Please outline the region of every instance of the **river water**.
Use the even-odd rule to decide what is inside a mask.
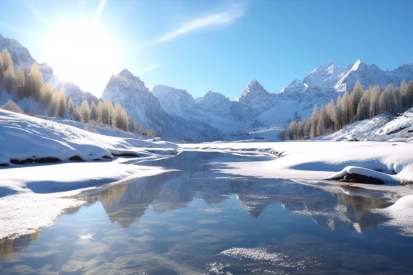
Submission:
[[[396,228],[385,226],[386,218],[370,210],[389,206],[388,198],[393,194],[342,186],[335,192],[321,188],[323,183],[310,185],[281,179],[266,179],[236,176],[220,173],[223,163],[242,161],[261,160],[266,157],[241,156],[219,153],[184,152],[175,157],[158,161],[144,162],[138,164],[162,166],[176,171],[112,186],[98,193],[85,193],[80,198],[88,202],[80,208],[70,209],[51,226],[13,240],[0,240],[0,274],[266,274],[410,274],[413,269],[413,238],[402,236]],[[138,163],[139,159],[129,159],[130,164]]]

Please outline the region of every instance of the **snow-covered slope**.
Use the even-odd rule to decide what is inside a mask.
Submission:
[[[195,102],[194,98],[185,90],[172,88],[172,87],[162,85],[158,85],[153,88],[153,95],[158,98],[163,109],[168,113],[177,115],[183,117],[194,108]]]
[[[367,140],[390,141],[413,141],[413,107],[407,111],[396,116],[389,114],[382,114],[372,118],[355,122],[346,126],[342,129],[332,134],[316,138],[323,140]]]
[[[129,154],[140,155],[150,155],[157,151],[162,151],[168,153],[175,153],[174,149],[177,145],[162,141],[143,141],[131,138],[121,138],[105,136],[85,131],[74,127],[21,114],[0,110],[0,165],[7,166],[11,164],[15,164],[39,162],[84,161],[113,159],[113,155]]]

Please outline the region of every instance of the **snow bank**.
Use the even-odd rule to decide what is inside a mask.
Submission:
[[[159,167],[148,167],[136,165],[136,159],[115,159],[114,155],[131,155],[147,158],[164,158],[166,154],[172,155],[176,154],[177,145],[156,139],[146,140],[140,140],[128,137],[123,138],[106,136],[88,132],[75,127],[12,112],[0,110],[0,165],[8,167],[0,167],[0,239],[7,237],[14,237],[35,232],[39,228],[52,224],[55,218],[71,208],[79,206],[86,203],[73,197],[86,189],[92,191],[113,184],[117,184],[137,178],[159,174],[168,171]],[[54,162],[63,163],[43,165],[33,164],[33,162]],[[78,162],[100,160],[100,162]],[[30,163],[30,165],[20,165],[23,163]]]
[[[56,218],[71,208],[80,206],[86,202],[74,197],[82,191],[94,192],[113,184],[119,184],[141,177],[156,175],[169,171],[158,167],[151,167],[135,165],[122,164],[117,161],[109,162],[69,163],[64,163],[56,165],[26,166],[20,166],[0,170],[0,239],[7,237],[14,237],[35,232],[38,228],[51,225]]]
[[[413,118],[413,108],[412,108],[403,113],[395,116],[391,114],[381,114],[370,119],[355,122],[332,134],[316,138],[318,140],[334,140],[338,141],[347,140],[369,140],[397,142],[407,142],[413,139],[413,128],[412,124]]]
[[[263,161],[256,161],[237,163],[228,163],[226,172],[250,176],[296,179],[319,180],[336,178],[352,172],[382,180],[388,184],[399,182],[413,182],[413,145],[408,143],[370,142],[337,142],[309,141],[307,142],[250,143],[204,143],[196,145],[187,144],[179,146],[188,150],[204,150],[221,151],[233,153],[245,153],[254,154],[271,153],[276,157]]]
[[[157,153],[175,153],[176,145],[167,142],[155,140],[146,141],[129,138],[125,138],[111,137],[88,132],[74,127],[25,115],[13,113],[5,110],[0,110],[0,164],[3,165],[38,162],[79,161],[88,161],[113,159],[115,155],[128,155],[145,156]]]

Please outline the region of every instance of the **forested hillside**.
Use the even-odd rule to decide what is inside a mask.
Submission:
[[[7,49],[4,49],[0,55],[0,96],[6,96],[10,99],[2,107],[11,111],[22,112],[30,114],[66,118],[87,123],[91,121],[107,125],[111,125],[124,131],[136,131],[145,135],[154,136],[156,132],[141,127],[139,123],[129,118],[126,112],[119,103],[114,104],[109,101],[93,101],[90,103],[84,99],[80,107],[76,106],[71,99],[58,89],[54,89],[51,83],[45,83],[36,61],[28,68],[15,67],[12,59]],[[26,99],[34,101],[22,110],[17,103]]]
[[[363,86],[357,81],[351,93],[345,92],[337,97],[336,101],[331,100],[329,104],[325,106],[314,106],[311,117],[306,120],[294,120],[285,128],[280,131],[279,138],[282,140],[290,139],[291,140],[310,139],[319,136],[333,133],[341,129],[345,126],[353,122],[360,120],[368,119],[383,113],[395,114],[406,111],[413,106],[413,81],[407,82],[403,80],[400,87],[396,87],[391,83],[383,90],[378,86],[373,86],[363,90]]]

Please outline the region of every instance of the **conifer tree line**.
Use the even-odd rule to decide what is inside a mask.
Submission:
[[[368,119],[380,114],[385,113],[396,114],[407,110],[413,107],[413,81],[407,83],[404,79],[399,87],[395,87],[391,82],[383,91],[379,86],[373,86],[363,90],[361,84],[357,81],[352,92],[350,93],[346,91],[342,96],[338,96],[336,101],[332,100],[326,106],[314,107],[311,117],[306,120],[293,120],[288,127],[280,130],[279,135],[279,140],[298,140],[315,138],[315,137],[332,133],[341,129],[345,126],[358,120]]]
[[[4,49],[0,54],[0,96],[3,87],[7,93],[12,95],[13,100],[16,101],[25,98],[32,98],[40,104],[40,114],[52,117],[56,117],[67,118],[86,123],[93,121],[99,123],[113,126],[124,131],[138,132],[145,135],[151,136],[155,136],[155,131],[143,128],[138,122],[131,119],[119,103],[113,104],[109,101],[89,102],[85,100],[82,102],[81,107],[77,107],[70,98],[65,95],[63,91],[54,89],[51,83],[44,83],[42,75],[36,62],[29,68],[18,68],[15,72],[12,59],[7,49]]]

